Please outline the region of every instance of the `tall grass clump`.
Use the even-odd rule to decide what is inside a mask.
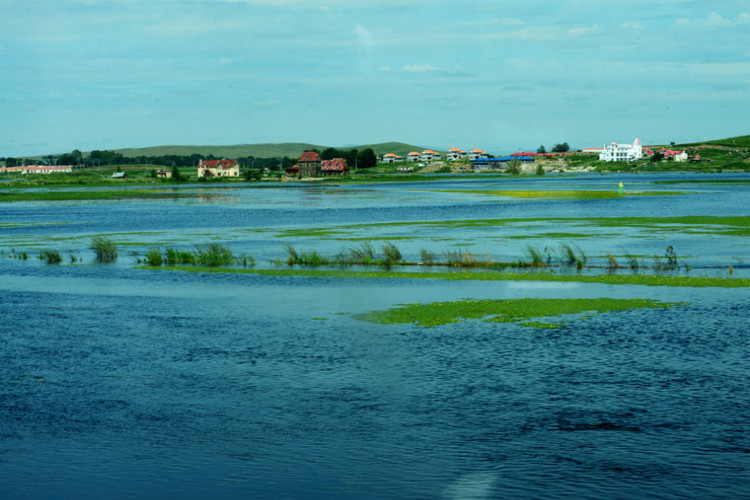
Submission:
[[[570,244],[566,243],[560,245],[561,251],[561,259],[565,264],[572,265],[577,263],[578,258]]]
[[[640,264],[637,258],[637,257],[634,256],[626,252],[625,257],[628,262],[628,267],[634,271],[638,271]]]
[[[152,248],[146,253],[145,258],[145,262],[150,266],[161,266],[164,260],[162,254],[160,250],[156,248]]]
[[[234,261],[234,256],[230,249],[219,243],[215,242],[212,242],[200,245],[196,245],[196,264],[212,267],[215,267],[225,265],[231,265]]]
[[[91,241],[91,249],[95,251],[97,261],[107,263],[115,262],[117,259],[117,248],[115,244],[111,239],[99,236],[94,236]]]
[[[421,249],[420,258],[421,262],[425,265],[432,265],[436,263],[438,259],[437,255],[425,249]]]
[[[62,257],[58,251],[43,250],[40,254],[39,257],[40,260],[45,260],[47,264],[58,264],[62,261]]]
[[[402,259],[402,255],[399,249],[392,243],[388,242],[382,246],[383,257],[383,261],[384,265],[389,266],[394,263],[398,262]]]
[[[546,265],[544,255],[542,251],[535,247],[531,245],[527,245],[526,250],[529,260],[525,262],[524,261],[520,261],[521,267],[545,267]]]
[[[299,254],[295,248],[291,244],[287,243],[283,243],[283,246],[287,254],[287,264],[291,266],[295,264],[300,262],[300,258]]]
[[[181,250],[176,249],[172,247],[166,247],[164,255],[164,261],[167,265],[186,264],[190,265],[196,263],[196,255],[192,252]]]
[[[606,266],[608,270],[613,271],[620,268],[620,266],[618,262],[615,257],[611,254],[607,252],[606,259]]]
[[[459,248],[458,250],[445,250],[443,254],[446,265],[450,267],[474,267],[478,264],[472,253],[470,252]]]
[[[347,251],[349,258],[352,264],[369,265],[374,264],[376,260],[374,248],[370,242],[362,242],[359,247],[353,248],[349,248]]]

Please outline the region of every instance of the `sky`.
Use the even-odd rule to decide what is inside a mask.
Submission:
[[[629,144],[638,135],[644,144],[698,141],[750,134],[750,0],[697,1],[595,0],[409,0],[1,0],[0,5],[0,157],[167,145],[217,145],[300,142],[337,147],[395,141],[440,149],[452,147],[507,153],[567,142],[572,148],[597,147],[613,141]]]

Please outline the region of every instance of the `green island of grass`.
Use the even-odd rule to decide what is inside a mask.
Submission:
[[[65,191],[30,191],[0,192],[0,202],[43,201],[60,201],[93,200],[124,199],[133,198],[171,198],[196,197],[198,194],[192,193],[179,192],[175,190],[151,189],[123,189],[119,190],[87,190]]]
[[[660,196],[683,195],[688,193],[673,191],[658,191],[626,192],[620,193],[614,190],[607,191],[601,190],[491,190],[428,190],[434,192],[460,193],[473,194],[481,194],[502,197],[506,197],[530,199],[535,198],[558,199],[575,199],[579,200],[624,198],[630,196]]]
[[[354,319],[380,324],[412,324],[429,327],[448,324],[471,319],[484,319],[485,321],[506,323],[513,322],[524,326],[538,328],[559,328],[565,326],[565,321],[550,322],[549,319],[566,315],[592,312],[603,313],[648,308],[667,308],[686,304],[682,303],[668,303],[644,299],[617,299],[607,298],[585,299],[545,299],[524,298],[503,300],[467,300],[451,302],[440,302],[424,304],[408,304],[386,310],[354,315]]]

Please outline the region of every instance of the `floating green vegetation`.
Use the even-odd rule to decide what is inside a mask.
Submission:
[[[376,311],[364,314],[354,315],[355,319],[381,324],[413,324],[428,327],[448,324],[471,319],[483,319],[487,321],[505,323],[517,323],[524,326],[539,328],[556,328],[564,326],[566,322],[549,322],[547,318],[559,318],[560,316],[588,312],[604,313],[649,308],[666,308],[685,304],[679,303],[667,303],[644,299],[617,299],[607,298],[585,299],[550,299],[524,298],[504,300],[467,300],[451,302],[440,302],[424,304],[410,304],[382,311]]]
[[[421,228],[481,228],[506,226],[525,227],[537,223],[556,223],[575,224],[587,227],[594,226],[612,228],[627,227],[642,228],[649,231],[663,233],[682,233],[686,232],[738,236],[750,236],[750,216],[683,216],[681,217],[628,217],[548,218],[471,219],[435,221],[414,221],[343,225],[332,228],[308,228],[297,230],[286,230],[279,236],[329,237],[335,230],[335,234],[358,230],[373,230],[402,227]],[[570,237],[580,237],[579,233],[570,233]],[[533,236],[524,233],[524,238]]]
[[[42,260],[46,261],[47,264],[59,264],[62,260],[61,254],[57,251],[43,250],[40,254],[38,258]]]
[[[549,272],[520,272],[516,273],[489,271],[412,272],[406,271],[378,270],[360,271],[348,270],[292,269],[248,269],[189,266],[169,266],[160,268],[166,270],[193,272],[251,274],[267,276],[324,278],[333,279],[430,279],[454,281],[531,281],[595,283],[617,285],[634,285],[680,287],[705,287],[750,288],[750,279],[736,278],[669,276],[639,274],[625,275],[608,274],[600,275],[579,275],[553,274]],[[148,267],[143,267],[140,269],[155,269]]]
[[[95,190],[83,189],[85,190],[65,191],[26,191],[0,192],[0,202],[45,201],[103,200],[112,199],[143,198],[172,198],[195,197],[199,195],[196,193],[189,193],[172,190],[142,189],[102,190]]]
[[[655,191],[629,192],[619,193],[618,191],[592,190],[482,190],[429,190],[435,192],[463,193],[472,194],[479,194],[503,197],[524,198],[571,199],[578,199],[582,200],[593,199],[604,199],[621,198],[631,196],[659,196],[682,195],[687,193],[674,191]]]
[[[255,265],[256,261],[253,256],[245,254],[236,255],[227,247],[217,242],[208,243],[195,245],[195,251],[180,250],[172,247],[167,247],[163,252],[158,248],[152,248],[147,251],[143,259],[138,261],[145,263],[151,267],[157,267],[163,264],[170,266],[184,265],[193,266],[203,266],[201,268],[213,268],[221,266],[240,265],[244,267]]]

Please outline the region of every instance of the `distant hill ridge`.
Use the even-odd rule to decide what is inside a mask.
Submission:
[[[143,148],[129,148],[113,150],[126,157],[171,155],[188,156],[194,154],[219,157],[231,159],[252,156],[258,158],[285,157],[298,158],[305,149],[315,149],[319,151],[336,146],[327,146],[304,143],[264,143],[262,144],[228,145],[222,146],[203,146],[181,145],[147,147]],[[396,142],[387,142],[385,143],[336,148],[343,150],[372,148],[376,155],[391,153],[405,156],[412,151],[422,151],[427,148]]]

